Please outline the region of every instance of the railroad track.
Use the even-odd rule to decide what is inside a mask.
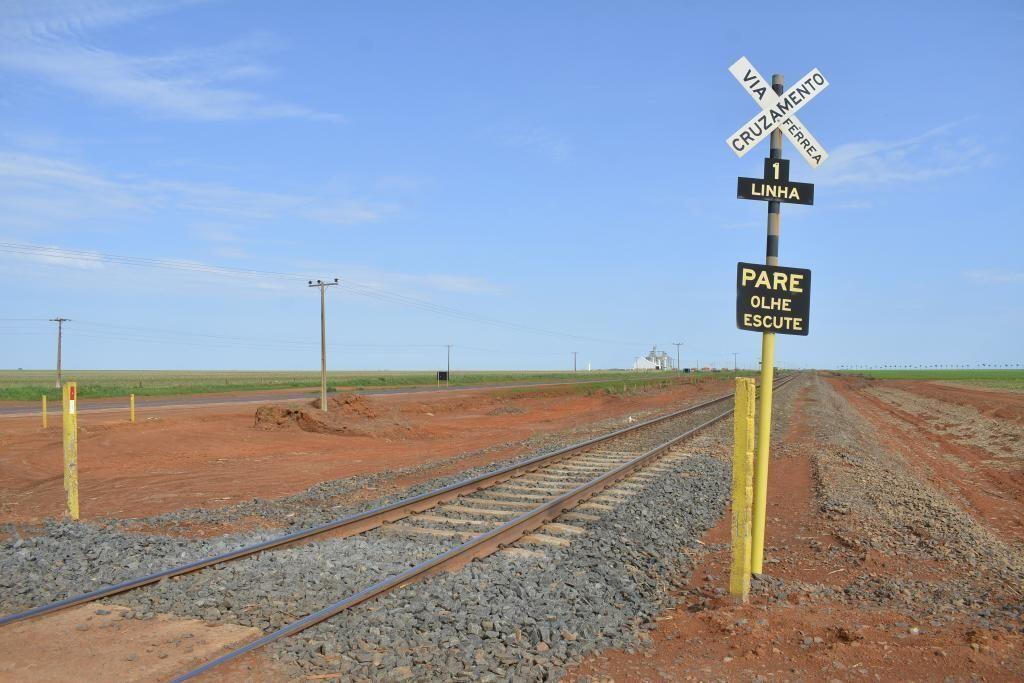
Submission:
[[[472,560],[486,556],[517,542],[518,551],[526,555],[539,554],[521,546],[567,545],[572,537],[585,531],[572,523],[596,520],[595,514],[612,509],[616,502],[643,486],[643,480],[659,477],[659,460],[674,446],[733,413],[721,405],[734,396],[730,393],[519,463],[407,499],[231,551],[102,588],[0,618],[0,626],[105,598],[161,581],[270,550],[282,548],[322,535],[340,538],[379,529],[381,533],[454,541],[458,545],[246,644],[176,678],[175,682],[188,680],[230,660],[275,641],[300,632],[376,596],[444,571],[455,571]],[[788,377],[775,384],[776,389],[792,380]]]

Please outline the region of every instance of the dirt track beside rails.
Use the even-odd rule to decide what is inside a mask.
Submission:
[[[275,498],[299,492],[319,482],[413,467],[476,451],[480,454],[394,482],[397,487],[518,455],[528,438],[557,431],[584,430],[587,425],[662,411],[704,397],[716,396],[731,390],[729,382],[715,381],[700,385],[680,384],[630,395],[612,395],[598,391],[592,395],[573,387],[479,390],[428,395],[401,394],[360,398],[360,404],[373,415],[354,415],[350,432],[318,433],[285,423],[275,428],[254,425],[255,406],[225,406],[196,409],[154,409],[139,412],[137,425],[127,424],[127,413],[83,413],[80,417],[79,453],[81,512],[83,519],[142,517],[186,508],[217,508],[253,498]],[[43,431],[37,418],[5,419],[0,437],[0,522],[32,523],[61,515],[64,506],[60,420],[51,417],[49,429]]]
[[[790,415],[778,415],[771,464],[765,577],[754,585],[750,604],[741,607],[725,594],[729,572],[729,515],[704,537],[707,550],[679,598],[682,605],[657,617],[648,647],[632,652],[612,650],[595,654],[569,673],[569,680],[943,680],[1020,680],[1024,673],[1024,547],[1020,542],[1022,458],[1015,407],[1020,395],[1007,394],[1004,406],[999,392],[908,383],[819,378],[801,392]]]

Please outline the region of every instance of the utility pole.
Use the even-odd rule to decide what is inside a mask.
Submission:
[[[573,372],[576,373],[577,371],[577,351],[572,351],[573,357]]]
[[[446,384],[446,388],[450,387],[451,373],[451,352],[452,344],[447,344],[447,363]]]
[[[737,367],[737,355],[739,355],[735,352],[733,352],[734,358],[734,373],[736,373],[738,368]]]
[[[325,291],[326,287],[338,285],[340,281],[335,277],[332,283],[321,280],[313,281],[308,281],[308,287],[317,287],[320,289],[321,317],[321,407],[322,411],[327,412],[327,399],[326,395],[327,391],[326,378],[326,339],[325,316]]]
[[[56,379],[55,387],[59,389],[62,385],[62,362],[61,358],[62,354],[62,323],[70,320],[59,316],[58,318],[50,319],[50,321],[58,322],[57,358]]]
[[[677,372],[681,372],[682,370],[680,359],[680,348],[683,343],[681,342],[675,342],[673,343],[677,348]]]

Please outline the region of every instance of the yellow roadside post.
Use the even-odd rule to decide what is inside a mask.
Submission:
[[[42,396],[42,426],[45,430],[48,425],[47,410],[47,399],[44,393]]]
[[[63,444],[64,486],[67,496],[67,514],[74,520],[79,520],[79,507],[77,461],[77,417],[76,382],[68,382],[63,385]]]
[[[130,422],[134,425],[136,421],[135,414],[135,395],[130,393]]]
[[[751,378],[736,378],[734,425],[734,442],[732,484],[732,511],[731,526],[732,560],[730,579],[730,595],[746,603],[749,594],[751,577],[751,513],[752,509],[755,401],[755,381]]]

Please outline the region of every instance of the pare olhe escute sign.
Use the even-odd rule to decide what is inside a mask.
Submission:
[[[739,262],[737,268],[737,302],[736,315],[738,328],[751,331],[807,336],[809,325],[809,311],[811,276],[811,270]]]

